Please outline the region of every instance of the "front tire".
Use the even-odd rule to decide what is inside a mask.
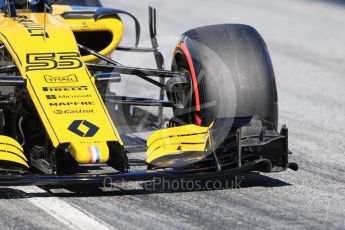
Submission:
[[[201,27],[187,31],[182,36],[174,52],[172,68],[175,71],[188,72],[190,76],[189,83],[189,88],[186,93],[190,92],[190,98],[186,101],[184,109],[178,108],[174,108],[174,116],[179,124],[193,124],[208,126],[215,118],[236,118],[251,117],[256,115],[265,120],[273,127],[276,128],[278,121],[277,96],[275,79],[272,65],[268,51],[262,38],[254,28],[246,25],[236,24],[224,24]]]

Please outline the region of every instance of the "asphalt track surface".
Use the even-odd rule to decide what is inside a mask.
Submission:
[[[279,78],[279,96],[280,122],[288,124],[290,131],[290,147],[293,152],[292,159],[300,165],[300,170],[296,172],[290,170],[281,173],[265,174],[254,173],[241,175],[239,187],[229,185],[227,189],[175,192],[164,187],[152,189],[144,184],[137,183],[126,185],[120,184],[110,192],[98,192],[91,188],[67,188],[51,189],[35,187],[22,187],[0,188],[0,229],[59,229],[63,228],[78,229],[110,229],[115,228],[126,229],[141,228],[148,229],[175,228],[192,229],[196,228],[245,229],[345,229],[345,147],[344,143],[345,113],[345,9],[339,1],[335,4],[322,1],[295,0],[285,1],[279,0],[195,1],[147,1],[103,0],[103,5],[126,9],[136,15],[143,23],[143,37],[147,36],[147,6],[150,4],[158,8],[158,30],[163,39],[168,37],[163,48],[172,49],[176,42],[170,42],[170,37],[175,37],[190,28],[208,24],[225,23],[243,23],[252,25],[260,32],[266,41],[274,64],[276,74]],[[141,87],[143,93],[150,90]]]

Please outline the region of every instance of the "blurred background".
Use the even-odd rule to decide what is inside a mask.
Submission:
[[[102,6],[120,8],[132,13],[140,20],[142,29],[141,46],[150,46],[148,27],[148,6],[157,7],[157,23],[158,37],[161,48],[165,55],[165,68],[170,70],[172,53],[180,35],[189,29],[205,25],[224,23],[238,23],[251,25],[263,36],[271,55],[278,83],[280,124],[289,124],[291,135],[292,149],[302,153],[309,159],[319,152],[319,157],[330,166],[337,164],[342,167],[345,163],[343,155],[345,148],[343,142],[345,119],[345,89],[344,91],[345,80],[345,1],[293,0],[219,0],[213,1],[187,0],[176,0],[172,1],[152,0],[129,1],[125,0],[101,0]],[[122,83],[114,85],[113,89],[119,95],[127,95],[157,98],[159,93],[156,88],[144,81],[130,76],[123,78]],[[156,67],[152,54],[126,54],[122,52],[115,52],[113,58],[124,64],[131,66]],[[131,19],[123,16],[125,24],[125,36],[121,45],[134,45],[134,25]],[[146,110],[153,115],[158,114],[155,109]],[[170,117],[171,111],[165,110],[165,115]]]
[[[170,69],[172,53],[180,35],[189,29],[210,24],[238,23],[251,25],[262,35],[270,52],[278,84],[279,112],[279,123],[289,125],[289,146],[293,154],[290,159],[300,165],[300,171],[266,175],[274,178],[276,182],[257,179],[248,183],[250,187],[258,185],[257,188],[244,189],[239,192],[220,191],[217,198],[203,197],[202,200],[211,199],[218,206],[214,211],[219,214],[215,220],[205,215],[197,222],[202,226],[242,226],[256,226],[262,228],[307,228],[320,229],[327,228],[344,229],[345,223],[344,214],[345,206],[345,146],[344,142],[345,128],[345,1],[337,0],[197,0],[176,0],[172,1],[154,0],[101,0],[104,6],[125,9],[138,17],[141,23],[143,32],[141,40],[143,46],[149,46],[148,19],[148,5],[157,7],[157,21],[159,41],[166,58],[165,69]],[[118,92],[128,93],[148,97],[158,97],[158,92],[147,83],[128,78],[123,81],[121,86],[117,88]],[[117,52],[113,57],[130,66],[156,67],[152,56],[128,56]],[[193,210],[190,200],[197,200],[203,196],[194,194],[178,200],[177,207],[186,206],[181,210]],[[123,18],[128,25],[123,44],[133,44],[134,30],[130,20]],[[165,115],[169,117],[169,111],[165,110]],[[194,214],[188,214],[189,219]],[[157,111],[150,111],[155,115]],[[284,187],[284,183],[291,185]]]
[[[338,0],[175,0],[87,0],[83,1],[61,0],[62,3],[81,4],[92,6],[102,5],[106,7],[120,8],[134,14],[141,23],[142,33],[140,46],[150,46],[148,27],[148,6],[157,7],[158,40],[165,55],[165,68],[170,70],[172,53],[180,35],[189,29],[210,24],[229,23],[249,24],[257,29],[264,39],[270,52],[278,82],[280,125],[287,124],[289,128],[289,147],[292,152],[291,161],[299,164],[300,168],[298,172],[290,170],[280,173],[244,173],[239,176],[243,181],[238,188],[176,192],[162,189],[158,191],[147,188],[144,183],[135,183],[129,187],[120,183],[114,192],[104,193],[93,192],[76,194],[66,189],[57,191],[37,189],[36,187],[0,188],[1,229],[59,229],[64,228],[79,229],[80,223],[92,229],[89,223],[101,222],[102,229],[118,228],[123,229],[143,228],[148,229],[254,229],[345,229],[345,141],[345,2]],[[131,124],[130,130],[122,130],[126,134],[123,138],[135,145],[137,140],[141,140],[140,144],[145,147],[145,140],[149,135],[145,128],[157,119],[157,111],[153,109],[133,108],[132,114],[138,117],[138,123]],[[156,88],[131,76],[123,76],[121,83],[112,85],[112,90],[119,95],[140,96],[158,98],[159,93]],[[125,65],[156,68],[152,54],[127,54],[117,51],[112,57]],[[132,20],[124,16],[125,36],[121,45],[134,45],[134,26]],[[144,148],[130,156],[145,158]],[[166,118],[172,113],[168,110],[164,110]],[[64,215],[60,214],[54,210],[61,210]]]
[[[344,52],[345,42],[345,1],[290,0],[248,0],[186,1],[180,0],[170,1],[154,0],[148,1],[102,0],[101,3],[105,6],[125,9],[137,16],[142,26],[141,46],[150,46],[148,27],[148,5],[157,7],[157,18],[159,41],[161,48],[165,55],[165,68],[170,70],[172,53],[180,35],[189,29],[203,25],[225,23],[235,23],[248,24],[256,28],[263,37],[269,49],[278,81],[279,103],[281,123],[287,123],[291,126],[310,128],[323,127],[327,129],[337,130],[340,124],[345,124],[343,115],[345,111],[344,102],[345,94],[343,89],[345,68],[345,56]],[[129,76],[123,79],[122,83],[113,87],[118,94],[140,96],[157,98],[158,93],[156,88],[145,82]],[[127,54],[118,51],[113,57],[122,63],[131,66],[142,66],[154,68],[155,64],[152,54]],[[134,26],[131,20],[123,16],[125,23],[125,36],[121,44],[131,46],[134,42]],[[165,110],[166,117],[170,115],[170,111]],[[156,111],[149,110],[154,114]]]

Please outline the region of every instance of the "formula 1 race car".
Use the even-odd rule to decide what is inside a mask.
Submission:
[[[278,108],[275,78],[270,58],[264,41],[254,28],[240,24],[227,24],[207,26],[189,30],[182,35],[175,48],[171,70],[163,70],[164,60],[157,41],[156,22],[156,10],[149,7],[149,24],[152,47],[139,47],[140,29],[139,21],[131,14],[123,10],[99,7],[56,5],[55,1],[31,0],[18,9],[14,0],[0,0],[0,88],[0,185],[39,185],[102,184],[107,179],[132,181],[137,180],[148,180],[159,177],[176,178],[208,178],[231,175],[246,171],[277,172],[289,168],[297,170],[297,164],[288,162],[288,129],[284,125],[278,133]],[[159,118],[163,107],[172,109],[173,113],[167,126],[156,131],[147,139],[146,159],[130,159],[113,118],[115,105],[119,104],[135,106],[159,106]],[[109,85],[118,83],[124,75],[133,75],[156,86],[160,93],[160,99],[141,98],[109,93]],[[115,50],[130,52],[153,52],[158,69],[128,67],[110,58]],[[125,14],[135,21],[135,44],[132,48],[119,45],[123,35],[124,25],[120,17]],[[91,172],[85,169],[100,169],[107,166],[105,171]],[[138,163],[144,166],[144,170],[133,170]]]

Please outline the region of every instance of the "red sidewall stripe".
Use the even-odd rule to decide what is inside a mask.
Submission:
[[[190,53],[188,49],[184,43],[180,43],[179,46],[180,50],[181,49],[185,56],[187,60],[189,67],[192,79],[193,88],[194,92],[195,100],[195,107],[197,112],[200,112],[200,99],[198,87],[198,83],[194,66]],[[200,117],[196,114],[195,115],[195,123],[200,126],[202,121]]]

